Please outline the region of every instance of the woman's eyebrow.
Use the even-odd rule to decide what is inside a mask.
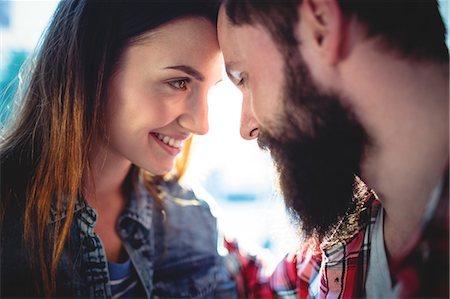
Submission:
[[[178,65],[174,66],[170,66],[165,68],[166,69],[173,69],[182,71],[200,81],[204,81],[205,80],[205,76],[200,72],[194,68],[190,66],[184,65]]]

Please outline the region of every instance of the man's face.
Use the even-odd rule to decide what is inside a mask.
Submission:
[[[257,125],[259,146],[270,151],[279,174],[281,190],[287,205],[294,215],[299,217],[303,233],[307,236],[316,235],[323,237],[332,229],[339,219],[354,208],[352,200],[352,188],[355,174],[359,173],[360,164],[366,143],[366,134],[349,109],[342,105],[343,101],[339,94],[321,90],[312,78],[309,69],[297,47],[291,46],[277,47],[270,35],[263,27],[245,25],[237,27],[230,24],[222,7],[219,17],[219,40],[224,56],[227,68],[233,82],[239,83],[234,74],[243,73],[247,79],[246,85],[240,87],[244,94],[242,115],[249,120],[241,122],[241,135],[254,129],[242,127],[251,124]]]
[[[257,124],[272,132],[277,129],[272,126],[274,119],[281,114],[281,106],[279,100],[282,95],[283,75],[283,60],[275,45],[271,40],[270,36],[261,29],[250,26],[239,27],[235,27],[228,23],[227,17],[223,8],[219,11],[218,29],[219,41],[225,57],[226,70],[230,79],[241,91],[243,95],[243,104],[241,118],[241,134],[243,138],[248,138],[250,133],[250,127]]]

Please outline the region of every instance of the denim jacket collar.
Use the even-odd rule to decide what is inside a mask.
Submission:
[[[144,184],[137,184],[136,188],[132,193],[124,212],[119,220],[126,217],[135,220],[148,230],[150,230],[152,223],[152,217],[151,217],[153,205],[152,204],[152,199],[149,193],[145,188]],[[64,205],[62,211],[58,213],[55,202],[53,202],[51,208],[49,223],[50,224],[60,221],[67,217],[67,205]],[[75,203],[74,213],[76,213],[87,209],[88,205],[82,196],[78,196]],[[94,224],[96,219],[92,219]]]
[[[152,199],[144,184],[137,183],[132,191],[129,195],[125,208],[117,222],[117,230],[123,242],[123,245],[130,258],[141,281],[147,297],[150,297],[153,289],[153,274],[154,270],[152,262],[154,254],[154,240],[152,226],[153,206]],[[85,207],[76,218],[80,231],[82,251],[82,262],[83,266],[82,275],[87,285],[75,288],[80,292],[76,297],[84,297],[107,298],[111,298],[111,286],[108,284],[109,278],[106,253],[100,239],[94,230],[97,214],[94,209],[85,204]]]
[[[62,210],[58,213],[55,202],[52,202],[52,203],[50,211],[50,217],[48,223],[48,224],[52,224],[56,222],[60,221],[67,217],[67,213],[68,207],[67,209],[68,204],[64,204]],[[84,199],[80,196],[78,196],[75,203],[74,213],[76,213],[80,211],[86,209],[87,205]]]
[[[136,184],[136,188],[131,195],[126,208],[123,214],[119,218],[118,224],[124,219],[128,218],[133,220],[141,224],[145,229],[150,230],[152,223],[153,200],[151,196],[145,186],[145,184],[140,183]]]

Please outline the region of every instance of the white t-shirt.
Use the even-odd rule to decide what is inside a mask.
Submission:
[[[367,280],[365,285],[367,298],[398,298],[401,287],[399,283],[392,285],[392,282],[385,249],[383,231],[384,209],[380,207],[371,237],[371,246],[369,263]],[[427,204],[422,223],[427,223],[432,217],[439,201],[443,186],[443,179],[441,179],[439,183],[433,191],[430,200]]]
[[[390,276],[390,272],[387,260],[385,249],[383,231],[383,226],[384,212],[383,208],[380,208],[377,217],[372,234],[371,241],[370,259],[369,260],[368,274],[366,282],[366,294],[367,298],[398,298],[400,287],[399,283],[392,285],[392,281]]]

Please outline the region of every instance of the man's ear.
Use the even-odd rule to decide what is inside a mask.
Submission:
[[[341,57],[341,52],[345,38],[343,14],[337,0],[303,0],[301,5],[299,5],[298,10],[299,21],[297,26],[303,27],[296,32],[301,36],[297,36],[305,45],[318,53],[331,64],[336,64]]]

